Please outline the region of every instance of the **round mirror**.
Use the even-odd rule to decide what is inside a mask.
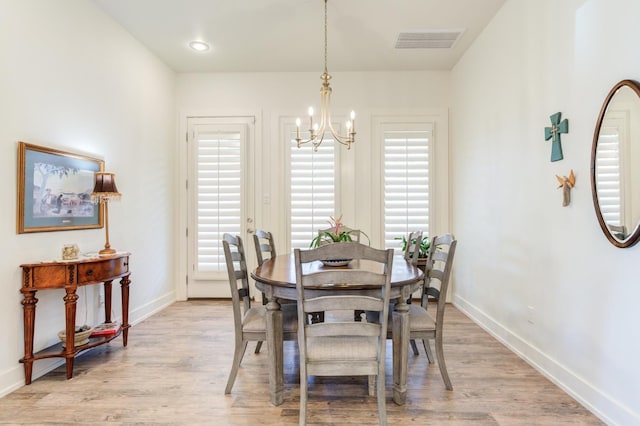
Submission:
[[[601,228],[609,241],[619,248],[629,247],[637,243],[640,237],[640,87],[636,81],[624,80],[614,86],[605,99],[595,129],[591,157],[591,180],[594,205]]]

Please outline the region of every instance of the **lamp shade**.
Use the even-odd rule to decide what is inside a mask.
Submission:
[[[118,191],[115,181],[115,174],[107,172],[97,172],[95,175],[95,185],[93,191],[91,195],[92,199],[116,199],[121,197],[121,195]]]

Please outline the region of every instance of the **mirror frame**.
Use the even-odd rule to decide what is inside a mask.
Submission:
[[[594,133],[591,154],[591,184],[593,201],[598,221],[603,232],[609,241],[615,246],[621,248],[625,248],[630,247],[637,243],[640,239],[640,223],[636,223],[633,233],[627,238],[621,241],[615,238],[608,228],[601,211],[597,195],[596,180],[596,166],[596,152],[602,123],[611,100],[620,88],[625,87],[631,88],[640,99],[640,86],[638,82],[626,79],[619,82],[612,88],[606,97],[599,114]],[[640,167],[639,163],[636,167]]]

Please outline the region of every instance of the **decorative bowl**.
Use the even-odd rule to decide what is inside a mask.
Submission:
[[[86,324],[82,326],[76,327],[74,337],[74,346],[76,347],[84,345],[89,342],[89,337],[94,329]],[[58,336],[62,343],[62,347],[66,347],[66,331],[65,330],[58,332]]]

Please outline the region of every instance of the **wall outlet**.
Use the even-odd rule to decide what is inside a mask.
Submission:
[[[98,296],[98,298],[99,306],[103,306],[105,302],[105,300],[104,293],[100,292]]]
[[[527,322],[532,325],[536,324],[535,323],[534,319],[535,313],[535,308],[532,306],[527,306]]]

